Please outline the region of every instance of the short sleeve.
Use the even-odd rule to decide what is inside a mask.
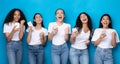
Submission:
[[[116,30],[113,31],[116,33],[116,43],[119,43],[120,41],[118,34]]]
[[[52,23],[50,23],[48,27],[48,32],[51,33],[52,31],[52,26],[53,28]]]
[[[99,31],[100,30],[96,29],[93,34],[91,41],[96,41],[99,37]]]
[[[4,24],[3,33],[4,33],[8,32],[9,34],[9,26],[6,24]]]

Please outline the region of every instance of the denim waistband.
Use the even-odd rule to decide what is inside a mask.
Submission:
[[[112,50],[112,48],[104,48],[106,49],[98,47],[97,46],[97,50],[103,51]]]

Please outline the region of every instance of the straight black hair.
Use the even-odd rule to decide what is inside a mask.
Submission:
[[[35,13],[33,18],[34,20],[36,15],[40,15],[41,17],[42,18],[42,15],[39,13]],[[43,20],[44,19],[42,19],[41,26],[44,27]],[[36,23],[33,19],[33,26],[36,26]]]

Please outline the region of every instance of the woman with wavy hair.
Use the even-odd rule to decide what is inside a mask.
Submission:
[[[26,19],[23,13],[20,9],[12,9],[8,14],[5,19],[4,23],[4,27],[3,32],[4,33],[7,40],[7,51],[8,63],[11,64],[20,64],[21,63],[22,55],[22,41],[21,41],[23,37],[25,28],[24,24],[25,26],[26,22]]]
[[[89,40],[92,33],[91,17],[90,19],[90,17],[87,13],[83,12],[82,13],[81,12],[77,18],[75,27],[72,29],[72,34],[70,40],[71,44],[70,53],[70,60],[71,64],[89,64],[89,58],[87,46],[89,44],[90,40]]]

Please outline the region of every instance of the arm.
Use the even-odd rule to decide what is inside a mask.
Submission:
[[[70,42],[73,44],[74,44],[76,37],[78,34],[78,32],[72,32],[72,34],[70,38]]]
[[[116,47],[116,36],[115,32],[112,32],[112,46],[115,47]]]
[[[69,37],[69,33],[70,27],[68,26],[65,30],[65,41],[67,41]]]
[[[43,45],[45,45],[46,41],[46,35],[45,37],[43,32],[41,33],[40,34],[40,39]]]
[[[51,41],[53,39],[54,35],[56,35],[58,31],[58,28],[54,29],[53,29],[51,33],[48,33],[48,39]]]
[[[21,40],[24,34],[24,26],[25,20],[21,20],[20,25],[20,30],[19,37]]]
[[[18,28],[16,28],[16,25],[11,32],[12,33],[5,33],[5,35],[7,39],[7,41],[11,41],[12,38],[15,32],[18,31]]]
[[[72,35],[71,34],[70,41],[73,45],[74,44],[76,37],[75,37]]]
[[[97,46],[102,40],[106,35],[107,34],[101,34],[99,38],[94,42],[94,45]]]
[[[27,38],[27,42],[30,43],[31,39],[32,29],[32,27],[29,27],[29,30]]]

